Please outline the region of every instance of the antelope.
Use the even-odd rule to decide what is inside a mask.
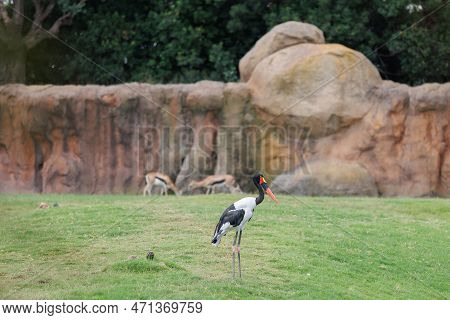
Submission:
[[[216,186],[225,186],[229,189],[230,193],[242,193],[242,192],[239,186],[236,182],[234,177],[231,175],[211,175],[199,181],[191,181],[187,189],[191,191],[198,188],[206,187],[206,194],[210,194],[214,192]]]
[[[171,189],[176,195],[180,195],[179,191],[169,176],[163,174],[158,172],[150,172],[145,175],[146,186],[145,187],[143,193],[144,197],[148,192],[148,195],[151,195],[151,193],[153,186],[157,186],[161,187],[160,195],[164,195],[163,194],[167,195],[168,193],[168,189]]]

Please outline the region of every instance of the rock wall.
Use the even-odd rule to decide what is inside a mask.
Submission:
[[[200,134],[214,137],[216,133],[223,104],[220,97],[225,85],[221,83],[204,82],[192,85],[154,86],[142,84],[131,84],[115,86],[37,86],[9,85],[0,88],[0,192],[63,192],[86,193],[137,193],[142,189],[144,172],[159,170],[161,166],[174,179],[186,170],[186,166],[197,154],[193,145],[197,145],[199,128],[208,128]],[[201,151],[214,150],[213,138],[202,139],[203,147]],[[199,169],[206,173],[214,171],[215,163],[209,163],[209,167]],[[212,96],[211,88],[216,89],[220,94]],[[206,98],[202,96],[203,92],[210,93]]]
[[[291,173],[280,176],[274,181],[274,189],[281,192],[287,191],[299,194],[325,195],[338,195],[342,189],[346,189],[348,185],[361,186],[362,179],[356,179],[351,183],[345,178],[340,180],[335,178],[338,173],[324,177],[329,169],[315,166],[316,161],[339,161],[348,164],[357,164],[364,168],[373,179],[379,195],[386,196],[435,196],[450,197],[450,85],[428,84],[417,87],[409,87],[384,80],[379,86],[373,87],[369,94],[368,101],[370,108],[366,115],[351,125],[340,129],[336,133],[317,138],[311,137],[304,153],[305,163]],[[330,191],[330,186],[317,190],[316,186],[309,187],[308,182],[318,180],[322,182],[327,178],[334,191]],[[358,187],[359,195],[373,195],[372,192],[363,192],[368,188]],[[348,171],[345,166],[335,166],[336,171]],[[345,194],[356,194],[354,189]]]
[[[179,188],[185,190],[189,181],[214,173],[229,173],[235,175],[243,190],[253,190],[248,177],[255,170],[262,170],[272,179],[279,192],[339,195],[343,194],[429,196],[450,197],[450,84],[429,84],[413,87],[382,80],[375,67],[360,53],[338,44],[326,44],[320,30],[313,26],[297,22],[289,22],[270,30],[240,62],[241,78],[247,82],[225,83],[206,81],[184,85],[152,85],[136,83],[112,86],[38,86],[6,85],[0,87],[0,192],[140,193],[144,182],[143,177],[146,172],[159,170],[171,176]]]

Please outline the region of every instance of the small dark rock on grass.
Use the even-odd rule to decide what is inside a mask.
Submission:
[[[152,260],[154,259],[154,255],[153,251],[149,250],[147,253],[146,259],[147,258],[148,260]]]

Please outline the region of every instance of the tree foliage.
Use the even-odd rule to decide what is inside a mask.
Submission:
[[[86,3],[83,14],[77,15],[72,26],[65,29],[61,36],[71,48],[53,40],[44,42],[33,50],[33,54],[29,59],[29,82],[78,83],[93,83],[108,84],[122,82],[139,81],[155,83],[192,82],[204,79],[227,81],[239,80],[238,65],[239,60],[263,34],[275,25],[290,20],[302,21],[314,24],[324,31],[327,43],[341,43],[364,53],[377,67],[384,78],[411,84],[448,81],[450,44],[450,8],[441,0],[426,0],[415,3],[416,0],[287,0],[283,1],[253,0],[243,2],[228,0],[174,0],[158,1],[142,0],[126,1],[104,0],[91,0]],[[441,5],[445,6],[413,27],[409,27]]]

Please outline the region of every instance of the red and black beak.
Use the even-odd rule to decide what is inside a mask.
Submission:
[[[260,184],[265,192],[266,192],[266,194],[270,196],[272,200],[278,204],[279,204],[279,202],[275,195],[273,193],[268,186],[267,183],[263,177],[260,177]]]

